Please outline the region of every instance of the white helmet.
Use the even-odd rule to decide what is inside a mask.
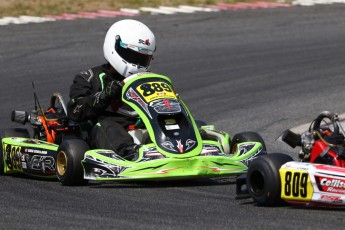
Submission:
[[[106,35],[103,48],[104,56],[105,58],[117,72],[126,78],[127,77],[133,74],[141,72],[145,72],[149,69],[151,60],[156,48],[156,44],[154,35],[148,27],[139,21],[128,19],[115,22],[109,29]]]

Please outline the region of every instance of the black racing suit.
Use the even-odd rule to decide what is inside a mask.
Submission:
[[[109,69],[111,68],[109,64],[103,64],[103,65],[92,68],[76,75],[70,88],[70,100],[67,105],[68,115],[69,119],[82,124],[88,123],[92,124],[89,134],[89,142],[90,148],[94,148],[111,149],[121,155],[125,154],[126,148],[133,145],[133,138],[128,134],[127,129],[128,125],[135,123],[135,121],[122,115],[115,113],[117,109],[123,105],[119,91],[118,98],[106,99],[104,98],[102,93],[109,82],[113,80],[122,81],[124,78],[117,73],[110,73]]]

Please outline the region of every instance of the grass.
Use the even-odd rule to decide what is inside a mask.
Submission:
[[[74,13],[82,11],[96,11],[100,9],[114,10],[118,10],[121,8],[133,8],[135,9],[144,6],[155,7],[164,5],[165,6],[192,5],[200,5],[215,4],[219,2],[232,3],[239,1],[256,1],[254,0],[0,0],[0,17],[9,16],[29,15],[30,16],[41,16],[50,14],[57,15],[63,13]]]

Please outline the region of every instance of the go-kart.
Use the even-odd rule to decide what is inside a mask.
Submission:
[[[300,162],[293,161],[293,158],[286,154],[277,153],[259,157],[253,161],[249,168],[245,178],[244,177],[237,179],[237,194],[239,197],[244,196],[248,192],[257,204],[263,206],[277,206],[285,204],[316,205],[345,205],[345,155],[344,153],[345,141],[344,137],[345,133],[339,121],[338,115],[325,111],[320,114],[316,119],[312,121],[308,130],[301,134],[296,134],[290,130],[286,130],[281,139],[290,146],[294,148],[298,146],[302,148],[299,154]],[[245,183],[246,189],[241,188]]]
[[[20,172],[42,176],[51,175],[56,175],[63,185],[78,185],[83,184],[90,180],[105,181],[178,179],[188,178],[239,175],[245,173],[251,161],[258,156],[266,153],[265,143],[260,135],[254,132],[245,132],[236,134],[231,142],[229,134],[215,129],[214,125],[207,125],[201,121],[194,120],[190,112],[185,104],[174,90],[171,81],[168,77],[152,73],[141,73],[126,78],[122,83],[122,100],[134,110],[132,111],[121,109],[116,112],[137,119],[136,123],[130,126],[128,131],[132,136],[135,143],[141,146],[135,159],[129,159],[109,149],[90,149],[81,125],[68,121],[67,114],[62,98],[53,95],[51,105],[45,113],[40,107],[34,111],[34,115],[29,116],[26,112],[14,111],[12,120],[24,124],[29,121],[35,129],[33,138],[29,137],[26,130],[13,129],[9,132],[1,132],[2,146],[0,170],[5,173]]]

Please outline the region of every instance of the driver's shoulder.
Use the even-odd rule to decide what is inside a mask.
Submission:
[[[105,72],[105,64],[97,66],[91,68],[87,70],[82,71],[77,74],[76,74],[75,78],[80,78],[90,83],[91,81],[98,80],[100,74],[106,73]]]

